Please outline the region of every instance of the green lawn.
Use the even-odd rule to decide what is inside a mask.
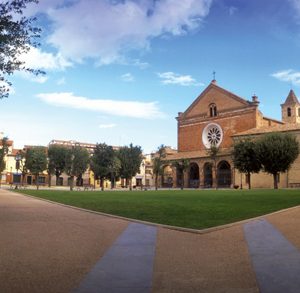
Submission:
[[[43,190],[23,190],[19,192],[54,201],[74,206],[121,216],[153,222],[183,227],[194,228],[199,229],[221,225],[265,214],[293,206],[300,205],[300,190],[185,190],[181,191],[177,190],[159,191],[135,191],[131,192],[123,191],[107,192],[95,191],[79,192]]]

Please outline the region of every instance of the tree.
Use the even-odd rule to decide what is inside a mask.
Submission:
[[[25,177],[28,172],[26,164],[26,151],[24,148],[23,150],[19,150],[17,154],[17,157],[18,155],[20,159],[19,162],[19,168],[22,174],[22,185],[24,185],[24,183]]]
[[[218,182],[217,165],[217,156],[219,152],[219,147],[215,146],[217,145],[212,144],[210,148],[207,151],[207,153],[210,158],[213,162],[213,168],[215,180],[214,185],[215,183],[216,190],[218,186]]]
[[[0,188],[1,186],[2,176],[2,172],[5,170],[6,166],[5,158],[8,153],[8,139],[7,137],[3,137],[0,141]]]
[[[181,172],[179,173],[182,174],[181,186],[181,190],[183,190],[184,186],[184,173],[188,168],[190,163],[188,159],[179,159],[181,160],[177,160],[173,162],[172,161],[172,166],[176,168],[177,172]]]
[[[112,163],[109,167],[109,175],[111,183],[111,189],[115,188],[115,183],[116,181],[120,176],[121,163],[119,158],[118,158],[116,153],[114,150],[114,157]]]
[[[45,170],[46,170],[47,166],[47,161],[46,148],[44,147],[32,147],[26,151],[25,160],[26,169],[30,171],[31,173],[35,175],[37,189],[39,189],[39,174]]]
[[[87,170],[89,162],[89,155],[88,151],[84,148],[79,146],[76,146],[70,149],[67,149],[66,156],[66,163],[65,170],[66,174],[70,176],[70,190],[72,191],[74,187],[74,179],[75,175],[78,178],[82,178],[83,173]]]
[[[126,146],[120,148],[117,154],[121,164],[120,173],[121,177],[125,178],[129,183],[130,190],[132,190],[132,177],[136,175],[140,170],[140,166],[143,158],[142,155],[142,151],[140,146],[134,146],[131,144],[128,146],[130,147]]]
[[[31,47],[35,47],[39,46],[37,40],[40,36],[41,29],[33,26],[36,19],[22,16],[24,10],[29,3],[38,3],[38,0],[9,0],[5,1],[1,1],[0,8],[0,98],[8,97],[11,84],[7,79],[7,76],[12,74],[16,71],[22,71],[29,72],[36,75],[45,73],[41,71],[32,69],[26,67],[24,62],[20,60],[21,54],[27,53]]]
[[[108,178],[110,178],[110,174],[112,170],[114,163],[115,154],[113,149],[112,146],[109,146],[104,143],[100,144],[97,144],[92,157],[90,167],[94,174],[94,178],[96,179],[100,179],[101,181],[101,189],[103,192],[104,188],[104,180]]]
[[[159,148],[158,146],[158,150],[153,160],[153,173],[155,176],[155,188],[157,191],[158,187],[158,177],[163,175],[164,169],[164,163],[166,163],[162,160],[166,157],[166,147],[163,145],[162,144]]]
[[[233,155],[233,160],[235,168],[239,170],[242,174],[243,173],[247,174],[248,178],[248,186],[250,190],[251,188],[251,173],[258,173],[261,169],[262,168],[261,163],[259,160],[256,149],[256,144],[253,140],[245,139],[247,140],[242,140],[235,143],[232,155]]]
[[[64,171],[66,166],[66,162],[67,154],[68,149],[64,146],[60,145],[50,145],[48,149],[48,160],[49,158],[48,167],[49,182],[49,186],[50,188],[51,175],[55,175],[56,177],[56,185],[58,185],[59,178]]]
[[[257,142],[257,151],[258,157],[263,167],[264,171],[268,173],[273,175],[274,185],[274,189],[278,189],[278,176],[280,172],[286,172],[299,155],[299,144],[295,136],[290,134],[276,133],[272,133],[264,136],[260,138]]]

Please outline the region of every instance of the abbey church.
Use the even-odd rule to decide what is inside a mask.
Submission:
[[[259,110],[259,102],[258,97],[254,96],[250,102],[220,87],[214,79],[208,86],[184,112],[179,112],[177,117],[178,131],[178,152],[168,155],[167,160],[173,161],[188,159],[190,165],[185,172],[180,173],[170,166],[166,167],[166,171],[163,180],[163,185],[170,184],[174,187],[179,187],[183,181],[185,187],[198,188],[222,187],[226,188],[235,186],[247,188],[248,177],[244,174],[240,174],[234,167],[231,155],[233,144],[235,140],[248,137],[257,137],[266,133],[275,132],[288,132],[294,134],[300,140],[300,104],[292,89],[281,106],[282,112],[282,121],[277,120],[265,117]],[[300,186],[300,157],[294,163],[288,172],[280,174],[278,186],[282,188]],[[274,185],[272,176],[261,171],[259,174],[253,174],[251,178],[251,184],[253,188],[270,188]],[[212,160],[208,152],[211,145],[215,145],[220,149],[215,160],[217,168],[217,177],[212,169]]]

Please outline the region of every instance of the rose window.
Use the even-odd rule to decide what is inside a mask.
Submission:
[[[218,124],[214,123],[210,123],[212,124],[208,124],[204,129],[202,135],[202,141],[206,148],[211,148],[209,147],[214,146],[218,147],[221,143],[223,138],[223,132],[221,128]]]

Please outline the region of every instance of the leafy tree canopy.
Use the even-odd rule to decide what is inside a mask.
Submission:
[[[66,159],[68,150],[65,146],[59,145],[50,145],[48,149],[48,156],[49,160],[48,167],[50,174],[55,174],[57,178],[64,172],[66,165]]]
[[[164,166],[165,162],[163,160],[166,156],[166,146],[164,145],[162,145],[158,147],[158,151],[157,151],[153,160],[153,172],[155,176],[155,188],[157,191],[158,187],[158,177],[159,175],[163,175],[164,170]]]
[[[26,159],[25,163],[27,170],[28,170],[32,173],[37,175],[47,169],[47,161],[46,148],[44,147],[32,147],[26,151],[25,159]]]
[[[78,146],[73,147],[75,148],[67,149],[66,157],[66,161],[65,172],[70,176],[74,176],[78,177],[80,176],[87,170],[89,162],[89,154],[88,152],[85,148]]]
[[[27,53],[30,49],[30,47],[36,47],[39,45],[37,40],[40,36],[41,30],[33,25],[36,19],[34,18],[29,18],[22,15],[24,10],[29,3],[38,3],[38,0],[11,0],[7,1],[1,1],[0,6],[0,98],[8,97],[9,93],[9,88],[12,83],[7,80],[7,76],[12,74],[16,71],[26,71],[35,74],[40,74],[44,72],[28,68],[25,65],[20,59],[21,54]]]
[[[5,161],[5,156],[7,155],[8,151],[8,146],[7,141],[8,143],[8,139],[9,138],[5,137],[0,140],[0,173],[4,171],[5,169],[6,164]]]
[[[94,173],[95,179],[99,179],[98,178],[102,180],[101,184],[103,189],[103,179],[108,177],[109,176],[110,177],[112,170],[115,165],[115,153],[112,147],[113,146],[109,146],[104,143],[100,144],[97,144],[92,157],[90,167],[91,169]]]
[[[268,173],[273,174],[274,182],[274,188],[278,188],[277,183],[277,177],[276,175],[280,172],[284,172],[288,170],[293,162],[295,161],[299,154],[299,144],[295,136],[290,134],[276,133],[272,133],[264,136],[257,141],[257,148],[259,159],[263,166],[264,170]]]
[[[236,169],[243,173],[256,173],[260,171],[261,167],[261,165],[258,159],[258,158],[255,147],[255,142],[248,139],[244,140],[239,141],[234,144],[233,155],[233,161]]]
[[[242,173],[246,173],[249,177],[248,176],[248,180],[249,190],[251,187],[250,178],[250,174],[253,173],[258,173],[261,169],[262,167],[260,162],[258,156],[256,148],[256,144],[255,142],[248,139],[244,140],[242,140],[235,143],[232,155],[233,155],[233,161],[236,169],[240,171]]]
[[[121,166],[120,170],[120,174],[123,178],[130,179],[138,173],[139,173],[142,160],[142,151],[140,146],[133,146],[131,143],[129,146],[125,146],[120,148],[118,152],[118,156],[120,160]]]

